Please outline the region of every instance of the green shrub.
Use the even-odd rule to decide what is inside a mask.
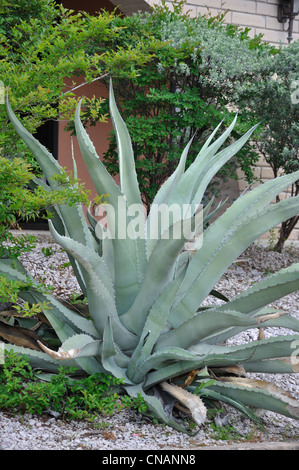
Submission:
[[[298,94],[299,84],[298,80],[299,74],[299,41],[297,40],[281,50],[279,54],[275,56],[269,65],[269,73],[259,80],[254,81],[243,97],[243,101],[249,109],[254,119],[261,121],[261,129],[260,136],[257,140],[257,147],[273,171],[273,177],[283,174],[289,174],[299,169],[299,129],[298,125],[299,119],[299,109]],[[273,248],[281,252],[286,241],[298,223],[299,218],[297,215],[281,223],[279,238]],[[290,185],[288,197],[293,197],[299,195],[299,180]],[[282,195],[278,195],[277,202],[281,199]]]
[[[246,112],[245,106],[240,109],[239,101],[242,94],[252,82],[257,83],[264,74],[268,74],[269,62],[275,49],[262,42],[261,37],[250,38],[248,29],[243,30],[223,22],[223,15],[216,17],[191,17],[183,10],[184,2],[176,1],[169,8],[164,0],[160,6],[155,6],[152,13],[140,13],[124,18],[115,18],[113,24],[121,28],[119,35],[112,38],[109,48],[113,49],[119,45],[136,48],[141,41],[150,58],[132,79],[123,71],[113,74],[114,89],[119,109],[126,122],[132,141],[141,193],[148,208],[161,184],[170,176],[176,167],[183,149],[193,136],[193,141],[186,163],[187,167],[191,164],[207,137],[223,118],[225,125],[231,124],[234,116],[231,110],[239,109],[240,115],[238,121],[231,134],[231,141],[241,136],[251,127],[252,123]],[[229,177],[236,177],[236,169],[241,168],[248,181],[252,181],[254,165],[258,158],[255,147],[248,142],[237,155],[222,167],[208,189],[210,193],[220,189],[219,184]],[[111,174],[118,174],[116,139],[112,133],[109,150],[104,156],[105,162]]]

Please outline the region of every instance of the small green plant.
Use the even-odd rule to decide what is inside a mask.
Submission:
[[[227,425],[221,426],[214,424],[216,423],[210,423],[210,428],[212,432],[212,438],[218,440],[233,441],[237,441],[243,439],[247,439],[247,435],[241,435],[233,425]]]
[[[268,243],[269,249],[274,251],[277,241],[277,237],[275,233],[275,229],[273,228],[269,230],[269,234]]]
[[[74,293],[70,295],[70,303],[74,305],[79,304],[86,304],[88,303],[88,299],[85,297],[83,297],[81,293]]]
[[[43,247],[42,246],[41,251],[45,257],[49,257],[53,255],[55,252],[52,247]]]
[[[271,267],[267,266],[266,268],[265,266],[265,270],[264,274],[265,276],[269,276],[274,273],[273,269]]]
[[[6,353],[4,363],[0,369],[0,409],[23,413],[37,414],[52,413],[64,420],[82,419],[93,421],[97,418],[109,415],[124,407],[136,409],[140,412],[146,410],[146,405],[141,395],[136,398],[120,396],[117,392],[122,381],[109,375],[97,374],[86,377],[75,378],[71,377],[76,373],[76,369],[72,367],[66,369],[61,366],[56,374],[51,375],[36,374],[33,370],[25,356],[19,356],[11,351]]]

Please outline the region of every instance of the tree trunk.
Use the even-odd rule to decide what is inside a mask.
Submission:
[[[281,253],[284,247],[285,242],[288,238],[295,227],[299,220],[299,216],[295,216],[283,222],[281,225],[279,238],[276,245],[275,244],[274,250],[279,252],[280,253]]]

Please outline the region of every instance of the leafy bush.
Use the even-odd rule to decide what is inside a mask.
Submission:
[[[45,122],[59,119],[68,119],[74,112],[78,101],[73,92],[75,85],[65,92],[65,79],[69,77],[84,77],[76,86],[82,86],[99,79],[108,72],[112,73],[118,69],[126,70],[129,75],[134,76],[137,64],[143,64],[147,59],[140,46],[131,51],[121,47],[117,50],[107,50],[107,43],[120,31],[110,24],[116,15],[103,11],[97,17],[83,12],[75,14],[52,0],[35,0],[31,2],[0,0],[0,77],[5,87],[14,90],[10,97],[15,109],[19,112],[28,130],[33,133]],[[4,106],[0,106],[0,146],[3,157],[24,157],[38,172],[39,168],[31,154],[10,125]],[[94,97],[85,99],[85,119],[92,123],[106,119],[101,110],[101,100]]]
[[[109,48],[113,49],[119,45],[136,48],[141,40],[151,59],[131,79],[124,71],[113,74],[114,89],[119,108],[126,122],[132,141],[141,192],[148,208],[161,184],[170,176],[176,167],[185,146],[193,136],[193,143],[188,155],[187,166],[193,161],[204,141],[222,119],[228,126],[232,121],[234,116],[231,110],[239,109],[240,96],[252,82],[258,82],[263,75],[268,73],[270,60],[276,50],[261,41],[261,37],[250,38],[248,29],[242,30],[223,23],[224,16],[191,18],[183,9],[184,2],[174,1],[170,10],[164,0],[160,6],[155,6],[151,14],[138,13],[126,18],[116,18],[112,23],[120,28],[119,35],[112,38]],[[242,168],[248,181],[252,181],[254,165],[258,158],[254,147],[248,142],[233,159],[221,168],[218,173],[218,186],[215,179],[208,191],[219,189],[219,182],[228,177],[236,177],[236,168]],[[116,140],[112,134],[109,150],[104,156],[105,162],[111,174],[118,173]],[[236,139],[246,132],[252,125],[243,107],[230,139]]]
[[[295,41],[288,46],[282,49],[279,54],[275,56],[269,65],[269,74],[254,82],[243,98],[255,119],[261,121],[261,133],[256,145],[272,170],[274,178],[281,174],[289,174],[299,169],[299,142],[298,135],[299,109],[298,94],[299,84],[298,80],[299,74],[299,41]],[[298,215],[281,223],[279,238],[274,248],[281,252],[285,242],[289,237],[299,220]],[[295,181],[289,189],[289,197],[297,196],[299,192],[299,181]],[[276,201],[280,201],[280,195]]]
[[[183,12],[183,1],[172,2],[173,12],[164,3],[154,8],[152,14],[137,14],[124,18],[103,11],[97,16],[82,13],[75,14],[50,0],[36,0],[28,5],[22,0],[12,3],[5,0],[0,6],[7,20],[0,23],[0,75],[5,85],[11,88],[11,102],[28,130],[34,134],[43,123],[52,120],[62,119],[68,122],[67,129],[74,130],[73,115],[79,98],[73,94],[78,85],[84,95],[86,85],[97,79],[105,83],[113,75],[116,97],[132,138],[141,191],[148,208],[162,182],[172,173],[187,142],[194,134],[193,145],[188,155],[187,166],[191,163],[207,136],[222,118],[228,126],[234,120],[230,109],[239,107],[239,97],[252,82],[256,82],[269,71],[268,63],[275,50],[261,41],[261,37],[249,38],[249,30],[223,24],[223,16],[191,18]],[[3,156],[25,156],[38,172],[38,165],[11,126],[4,109],[0,109],[0,144]],[[236,177],[236,168],[240,166],[249,182],[253,177],[253,168],[258,156],[249,141],[232,160],[219,170],[218,178]],[[101,97],[84,98],[81,117],[84,125],[107,121],[108,107]],[[115,138],[111,137],[111,145],[104,159],[111,174],[118,173]],[[244,109],[232,133],[231,139],[238,138],[252,126]],[[85,76],[81,82],[65,93],[65,77]],[[215,178],[208,191],[219,188]]]
[[[38,185],[30,165],[20,158],[8,159],[0,156],[0,258],[4,261],[16,264],[21,253],[30,251],[36,246],[36,237],[26,234],[13,235],[11,229],[18,229],[21,221],[33,220],[44,210],[43,218],[48,219],[51,215],[51,209],[53,205],[62,204],[74,205],[80,203],[89,204],[89,194],[79,182],[68,175],[63,169],[59,178],[53,178],[54,189],[50,194],[45,183]],[[32,284],[30,279],[22,280],[8,280],[5,276],[0,276],[0,303],[6,302],[13,303],[17,313],[28,316],[40,313],[45,307],[46,303],[32,305],[20,301],[18,294],[21,290],[28,290]],[[0,331],[3,335],[3,323],[0,321]],[[72,180],[73,186],[68,185]]]

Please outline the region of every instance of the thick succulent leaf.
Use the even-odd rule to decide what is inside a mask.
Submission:
[[[95,241],[90,232],[87,221],[84,214],[82,206],[80,205],[73,206],[59,205],[54,208],[63,223],[65,230],[65,234],[75,240],[91,248],[95,248],[96,246]],[[52,223],[55,224],[55,221]],[[56,224],[57,227],[57,221]]]
[[[285,328],[289,330],[293,330],[295,332],[299,332],[299,321],[294,316],[289,315],[285,312],[274,309],[269,309],[263,308],[252,316],[256,319],[256,323],[255,327],[262,328],[272,327],[281,328]],[[225,329],[221,332],[216,332],[215,334],[211,334],[208,338],[205,338],[205,342],[212,344],[222,343],[235,336],[243,331],[249,327],[244,326],[242,327],[239,326]]]
[[[182,281],[182,275],[176,279],[176,282],[171,284],[165,288],[155,302],[150,310],[140,337],[138,345],[131,357],[128,367],[128,377],[133,378],[136,374],[137,363],[144,360],[151,354],[154,346],[162,331],[166,328],[168,315],[178,289]]]
[[[251,328],[258,325],[258,319],[249,316],[236,311],[223,311],[219,312],[218,310],[209,309],[198,313],[178,327],[162,334],[157,342],[154,350],[157,351],[167,346],[179,345],[179,346],[187,349],[194,344],[205,339],[211,335],[231,327],[240,326],[244,326],[247,328]]]
[[[61,236],[55,229],[50,220],[49,225],[51,233],[56,241],[79,262],[84,272],[88,273],[88,281],[93,283],[92,276],[95,276],[95,280],[99,280],[99,286],[104,293],[107,294],[107,303],[106,308],[112,311],[115,310],[114,287],[107,268],[102,258],[93,250],[65,236]],[[97,289],[96,284],[93,289]]]
[[[76,134],[82,155],[99,196],[105,194],[109,195],[109,200],[113,203],[117,203],[118,197],[123,197],[122,193],[112,177],[109,173],[104,165],[101,161],[92,142],[91,141],[81,121],[80,116],[81,105],[82,99],[78,105],[76,110],[75,119]]]
[[[62,174],[62,168],[50,152],[34,137],[33,137],[21,123],[12,110],[7,96],[6,104],[8,115],[16,131],[21,138],[32,152],[34,157],[40,166],[44,175],[47,179],[50,187],[57,190],[57,182],[53,181],[53,176],[57,174]],[[67,230],[72,238],[90,245],[92,243],[92,239],[89,233],[87,225],[81,205],[74,206],[62,205],[55,209],[61,214],[61,215]],[[35,183],[41,184],[36,178]],[[82,223],[78,224],[78,219],[80,219]]]
[[[178,277],[183,271],[185,272],[188,265],[189,261],[193,254],[193,252],[188,250],[184,250],[177,258],[175,269],[174,278]]]
[[[103,336],[101,359],[103,367],[115,377],[119,379],[123,379],[125,384],[133,385],[127,376],[127,371],[126,367],[122,367],[118,365],[117,360],[117,356],[123,356],[117,344],[115,344],[113,334],[113,328],[112,323],[110,318],[108,317],[105,328]]]
[[[83,158],[86,164],[95,187],[99,195],[108,194],[107,203],[113,207],[114,211],[107,211],[107,220],[110,227],[119,219],[123,221],[125,229],[128,227],[131,220],[128,213],[126,200],[120,190],[100,159],[96,152],[95,148],[81,122],[80,117],[80,109],[81,103],[79,103],[76,111],[75,122],[78,141]],[[140,251],[140,244],[137,244],[137,240],[127,236],[122,238],[114,236],[112,240],[114,250],[115,272],[115,286],[118,312],[122,313],[127,310],[132,303],[138,291],[143,275],[141,268],[145,259],[145,245]]]
[[[169,178],[162,184],[155,197],[153,201],[153,206],[163,204],[168,202],[169,197],[175,190],[177,185],[181,178],[184,173],[185,169],[186,161],[191,144],[192,144],[193,138],[187,143],[182,153],[178,164],[175,170]],[[152,207],[149,213],[149,220],[152,214]]]
[[[70,327],[70,331],[77,332],[81,331],[98,338],[98,333],[91,322],[84,318],[65,306],[52,296],[48,294],[43,293],[38,290],[38,283],[30,276],[21,271],[19,267],[19,263],[14,263],[19,269],[12,268],[11,263],[6,262],[6,260],[0,260],[0,272],[10,279],[25,282],[29,279],[32,282],[33,286],[30,290],[21,290],[18,295],[21,298],[32,303],[44,302],[48,302],[48,307],[44,312],[52,326],[51,319],[54,321],[56,317],[61,321],[65,328]]]
[[[115,133],[117,141],[119,167],[120,189],[125,196],[128,207],[132,208],[132,206],[143,207],[143,205],[138,182],[132,145],[130,136],[125,123],[120,114],[116,105],[112,84],[112,80],[110,80],[109,98],[110,112]],[[144,272],[146,264],[146,256],[145,233],[136,239],[136,244],[138,245],[138,249],[139,259],[138,257],[139,268],[142,274]],[[145,211],[144,215],[143,228],[145,223]]]
[[[159,225],[159,210],[163,204],[168,204],[168,199],[175,189],[180,179],[184,172],[189,149],[191,145],[192,141],[191,139],[183,151],[178,165],[176,169],[173,173],[162,185],[156,195],[151,206],[146,222],[146,230],[147,240],[146,244],[147,254],[147,258],[149,258],[157,241],[162,235],[161,231],[161,227]],[[150,236],[151,232],[158,234],[156,238]]]
[[[115,338],[119,345],[125,349],[131,348],[136,342],[135,338],[123,325],[119,319],[115,301],[113,285],[104,261],[97,253],[66,237],[60,236],[53,228],[50,223],[51,232],[59,244],[69,252],[80,264],[85,278],[89,301],[89,310],[95,326],[101,336],[104,331],[108,316],[111,316],[115,332]]]
[[[212,141],[223,123],[224,120],[221,121],[211,133],[207,139],[206,140],[199,153],[199,157],[200,156],[204,153],[207,157],[205,158],[209,158],[214,155],[221,146],[229,136],[235,124],[237,118],[237,114],[230,126],[226,130],[220,137],[217,138],[215,142],[211,144]]]
[[[203,210],[203,227],[206,227],[208,222],[214,217],[217,213],[226,203],[228,199],[228,198],[223,201],[221,201],[213,211],[210,211],[210,204],[206,206],[205,207]],[[211,206],[213,202],[213,199],[210,200]]]
[[[277,195],[293,183],[299,179],[299,170],[293,174],[276,178],[255,188],[251,191],[238,198],[222,215],[205,230],[203,242],[203,246],[194,255],[189,264],[185,280],[181,288],[181,297],[187,291],[197,278],[199,273],[210,261],[214,256],[218,256],[219,251],[223,244],[224,240],[228,239],[235,233],[235,227],[243,223],[247,224],[251,216],[259,215],[259,211],[263,209],[274,200]],[[256,235],[253,233],[251,238],[253,242],[258,236],[260,232],[264,233],[267,229],[262,222],[260,229]],[[231,256],[231,264],[236,258],[235,256]],[[239,235],[234,235],[238,242]],[[217,277],[212,288],[216,284],[218,277]]]
[[[28,279],[28,278],[34,282],[34,279],[27,272],[24,266],[18,259],[6,258],[0,258],[0,272],[1,272],[6,275],[11,279],[19,280],[23,280]]]
[[[99,220],[97,220],[94,216],[91,211],[91,207],[88,207],[86,212],[87,218],[94,232]]]
[[[213,364],[214,358],[223,357],[223,360],[231,355],[234,356],[238,356],[237,362],[241,363],[245,368],[247,362],[261,361],[267,359],[285,357],[290,357],[294,351],[294,342],[298,341],[298,335],[284,335],[259,340],[244,344],[232,346],[213,345],[206,343],[199,343],[189,348],[189,351],[199,355],[207,355],[208,359],[207,364],[217,366]]]
[[[255,284],[228,302],[223,306],[219,307],[218,310],[237,310],[245,313],[252,314],[257,310],[299,289],[299,262],[289,267],[283,269],[269,276]]]
[[[71,331],[78,333],[85,333],[95,338],[99,338],[99,334],[91,321],[78,314],[74,311],[68,308],[52,296],[51,295],[42,293],[37,290],[33,290],[28,292],[22,290],[19,294],[21,298],[28,301],[32,300],[32,303],[38,303],[46,302],[48,303],[47,307],[43,312],[54,329],[54,322],[56,317],[62,322],[63,328],[70,327]]]
[[[298,358],[294,357],[282,357],[282,358],[248,362],[244,364],[246,372],[251,372],[277,374],[282,374],[299,373],[299,363]]]
[[[94,238],[91,233],[81,204],[77,204],[76,206],[69,206],[63,205],[55,206],[55,210],[56,210],[65,228],[65,233],[66,235],[92,249],[97,249],[97,244]]]
[[[237,199],[233,203],[220,218],[215,221],[211,226],[208,233],[213,241],[212,233],[217,241],[217,232],[220,231],[223,237],[231,227],[240,223],[243,219],[255,214],[259,210],[264,208],[275,200],[276,196],[299,179],[299,171],[278,177],[268,181],[243,194]]]
[[[48,348],[41,344],[41,347],[49,356],[58,361],[63,360],[76,359],[82,357],[90,357],[99,356],[101,352],[101,340],[95,340],[87,335],[82,334],[78,334],[70,337],[62,344],[58,351],[54,351]]]
[[[56,361],[61,364],[66,360],[68,365],[70,361],[74,360],[76,365],[79,365],[79,367],[89,374],[102,373],[106,373],[106,371],[96,357],[100,355],[102,342],[99,340],[95,340],[87,335],[81,334],[74,335],[65,340],[57,352],[50,349],[41,344],[40,345],[45,352]]]
[[[216,381],[211,385],[211,389],[216,391],[233,399],[239,400],[246,405],[256,408],[260,408],[272,411],[294,419],[299,419],[299,408],[298,401],[289,396],[282,390],[269,383],[263,381],[244,379],[239,379],[231,382],[222,382]]]
[[[229,136],[236,122],[236,117],[233,122],[217,140],[210,146],[206,149],[201,151],[185,173],[182,176],[173,193],[168,199],[168,204],[188,204],[192,202],[200,181],[200,178],[206,170],[206,166],[207,162],[211,162],[212,158],[220,147]],[[196,201],[200,204],[201,199]],[[193,176],[197,174],[197,179]]]
[[[152,418],[156,419],[162,423],[166,424],[177,430],[181,432],[188,433],[188,431],[169,414],[165,412],[162,402],[157,397],[152,395],[146,394],[142,387],[139,385],[135,385],[131,386],[126,386],[125,388],[129,396],[137,398],[140,396],[143,397],[149,409],[143,413]]]
[[[249,131],[236,142],[235,142],[215,156],[214,155],[230,134],[236,122],[237,116],[227,130],[210,146],[204,146],[193,163],[183,175],[181,168],[179,170],[180,178],[173,187],[169,184],[167,201],[168,207],[179,204],[182,208],[184,204],[192,204],[195,211],[198,204],[201,203],[202,197],[208,184],[212,178],[223,165],[246,143],[256,126]],[[153,219],[157,219],[157,214],[152,212],[158,211],[157,205],[153,205],[148,222],[153,223]],[[186,147],[181,158],[183,163],[184,162],[191,143],[191,140]],[[148,243],[148,253],[150,254],[155,244],[151,239]],[[147,229],[148,235],[150,230],[150,224],[149,223]],[[198,175],[195,180],[194,175]]]
[[[63,305],[52,296],[40,292],[35,290],[29,291],[20,291],[20,297],[33,299],[35,302],[44,301],[48,301],[49,303],[48,308],[44,310],[44,314],[56,333],[62,343],[70,337],[80,332],[84,331],[97,337],[98,334],[91,322],[77,314]],[[83,358],[85,357],[76,359],[75,364],[89,374],[95,374],[103,371],[103,368],[97,360],[91,357]],[[3,263],[0,269],[6,268],[6,275],[13,279],[26,280],[26,276],[19,271],[13,269],[7,264]],[[47,363],[47,359],[44,362],[44,368],[48,371]],[[26,348],[25,351],[31,351]]]
[[[58,372],[58,369],[62,366],[67,368],[71,367],[78,368],[84,371],[88,374],[102,373],[104,370],[99,362],[94,358],[80,358],[76,360],[67,360],[57,361],[52,358],[46,353],[32,350],[32,349],[20,347],[8,343],[5,347],[6,351],[12,351],[16,353],[24,356],[28,359],[31,366],[36,369],[40,370],[44,370],[50,372]]]
[[[117,142],[119,167],[120,187],[121,192],[125,195],[128,205],[135,204],[142,204],[141,196],[138,183],[133,150],[130,136],[127,127],[120,114],[116,104],[112,84],[112,80],[110,80],[109,95],[109,100],[110,112]]]
[[[235,142],[230,145],[226,148],[221,151],[216,155],[207,163],[205,168],[203,172],[198,176],[193,192],[192,197],[193,197],[192,202],[201,202],[203,196],[209,183],[216,174],[220,168],[222,168],[226,162],[230,160],[246,143],[250,138],[253,133],[257,127],[257,124]]]
[[[182,285],[181,291],[178,295],[180,299],[170,315],[170,321],[174,326],[178,326],[181,322],[191,317],[225,271],[238,256],[255,240],[268,230],[276,226],[283,221],[295,215],[299,212],[299,197],[294,197],[280,202],[260,211],[255,215],[250,217],[233,228],[216,244],[214,253],[209,253],[209,237],[205,235],[202,248],[194,255],[189,264],[184,281]]]
[[[198,362],[192,361],[182,361],[176,364],[161,364],[159,370],[153,372],[149,372],[145,384],[145,390],[164,380],[184,374],[193,370],[202,368],[206,366],[211,367],[223,367],[239,363],[245,367],[247,362],[253,362],[260,361],[271,358],[290,357],[294,351],[294,344],[298,339],[298,335],[285,335],[251,342],[251,343],[234,346],[227,346],[213,345],[206,343],[200,343],[189,348],[189,351],[198,355]]]
[[[199,357],[195,354],[189,352],[182,348],[173,346],[171,347],[166,347],[151,355],[147,358],[137,364],[137,375],[139,371],[144,378],[148,372],[148,371],[161,368],[161,364],[167,363],[168,361],[172,361],[175,363],[186,361],[191,362],[198,363]],[[202,364],[203,359],[202,357],[201,362]]]
[[[77,367],[76,361],[64,361],[58,362],[53,359],[45,353],[22,347],[10,344],[5,344],[5,351],[10,352],[8,351],[13,351],[14,353],[19,354],[27,358],[31,366],[35,369],[46,370],[52,372],[58,372],[58,370],[61,366],[68,367],[72,366],[73,367]]]
[[[60,205],[55,207],[51,207],[50,211],[52,214],[51,221],[56,231],[61,235],[65,236],[66,234],[70,237],[70,234],[63,222],[63,218],[62,214],[60,210]],[[81,272],[80,267],[75,259],[71,255],[67,253],[70,262],[75,275],[78,282],[80,286],[82,292],[86,297],[86,287],[84,279]],[[83,241],[87,245],[92,245],[83,237],[79,237],[79,241]],[[87,231],[89,229],[86,227]]]
[[[149,260],[142,285],[131,308],[125,314],[121,316],[121,321],[132,331],[140,335],[144,326],[148,313],[153,304],[163,290],[168,284],[173,279],[178,255],[181,251],[185,243],[188,239],[184,237],[184,230],[180,229],[181,238],[175,238],[174,234],[178,228],[182,226],[182,222],[179,222],[170,228],[168,236],[160,239],[155,247]]]
[[[171,364],[166,361],[160,364],[159,369],[149,372],[146,377],[144,388],[146,390],[163,381],[191,372],[191,371],[203,368],[207,365],[222,367],[224,366],[233,365],[241,360],[243,355],[237,353],[235,354],[211,354],[207,349],[207,354],[202,355],[198,354],[198,360],[185,360]]]
[[[262,422],[261,419],[249,408],[244,405],[239,399],[234,399],[224,394],[219,393],[218,391],[212,390],[208,387],[202,387],[200,390],[200,396],[210,398],[215,401],[226,403],[234,408],[238,410],[243,414],[261,426]],[[197,387],[190,387],[193,392]]]

